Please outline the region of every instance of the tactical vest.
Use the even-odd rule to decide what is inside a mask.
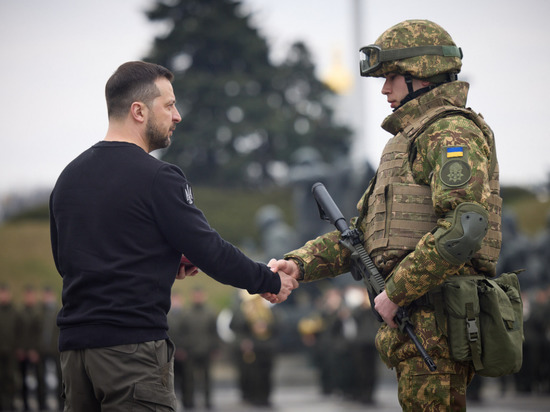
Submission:
[[[469,109],[465,109],[454,106],[441,106],[430,110],[388,141],[384,149],[377,173],[358,205],[360,215],[356,225],[363,231],[365,248],[384,277],[388,276],[399,261],[414,249],[419,241],[425,234],[434,230],[438,219],[434,211],[430,186],[417,184],[412,173],[415,139],[432,123],[438,119],[452,115],[462,115],[473,121],[482,131],[491,149],[490,170],[489,169],[491,195],[488,201],[489,229],[481,248],[467,265],[472,265],[474,272],[495,276],[496,266],[501,244],[501,215],[502,201],[500,194],[498,164],[496,157],[493,133],[482,117]]]

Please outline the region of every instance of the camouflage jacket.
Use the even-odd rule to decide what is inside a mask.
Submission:
[[[475,122],[460,114],[452,114],[438,119],[431,123],[416,137],[413,156],[409,152],[410,166],[415,184],[430,187],[429,194],[435,215],[440,218],[446,215],[462,202],[477,202],[497,216],[492,223],[495,234],[494,249],[500,249],[500,206],[498,194],[498,169],[494,152],[494,141],[489,141]],[[387,267],[384,259],[374,259],[377,266],[386,277],[386,288],[389,298],[400,306],[406,306],[440,284],[451,275],[485,272],[489,275],[494,275],[494,264],[473,266],[471,262],[460,266],[452,265],[441,257],[437,251],[432,231],[427,231],[414,246]],[[344,273],[350,270],[350,253],[338,243],[339,233],[335,230],[309,242],[301,248],[285,255],[285,258],[294,258],[302,263],[304,271],[304,281],[311,281]],[[440,86],[405,104],[384,120],[382,127],[396,137],[433,108],[447,106],[464,107],[467,99],[468,84],[463,82],[452,82]],[[457,187],[451,187],[441,173],[445,160],[445,153],[448,147],[461,147],[469,167],[469,178]],[[396,357],[403,359],[408,356],[402,351],[414,353],[414,348],[396,348],[397,339],[403,343],[407,340],[397,336],[398,331],[388,331],[387,353],[381,355],[389,364],[395,365]],[[383,180],[384,171],[379,168],[375,179],[358,204],[360,228],[365,231],[366,202],[370,205],[377,180]],[[445,357],[448,351],[440,346],[439,337],[433,336],[431,342],[425,342],[428,350],[439,348],[436,354]],[[366,249],[372,252],[372,248],[367,239]],[[445,221],[439,219],[436,225],[446,225]],[[430,338],[420,333],[421,340]],[[382,156],[381,165],[388,160]],[[424,315],[418,312],[414,317]],[[493,171],[492,182],[489,175]]]

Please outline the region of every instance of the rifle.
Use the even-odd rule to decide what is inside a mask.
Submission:
[[[352,252],[352,258],[355,263],[355,270],[351,273],[356,280],[363,280],[367,288],[372,310],[379,321],[382,322],[382,318],[374,308],[374,298],[385,289],[385,283],[383,278],[365,249],[363,245],[362,233],[357,228],[351,229],[348,225],[346,220],[336,204],[322,183],[315,183],[312,187],[312,193],[317,203],[321,219],[329,222],[334,225],[341,234],[341,238],[339,242],[341,244]],[[428,367],[432,372],[436,370],[436,365],[419,341],[410,322],[407,309],[400,306],[394,319],[398,325],[401,332],[406,332],[416,347],[422,358]]]

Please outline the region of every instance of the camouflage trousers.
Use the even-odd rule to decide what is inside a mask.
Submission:
[[[430,372],[420,357],[405,359],[396,366],[398,385],[398,398],[403,411],[422,411],[427,412],[466,411],[466,389],[473,377],[473,367],[467,362],[455,362],[448,359],[434,359],[438,369],[434,372]]]

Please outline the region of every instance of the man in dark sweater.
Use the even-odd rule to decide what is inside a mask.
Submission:
[[[144,62],[128,62],[119,67],[107,82],[106,91],[109,125],[105,139],[87,150],[70,163],[60,175],[50,199],[51,243],[56,266],[63,279],[63,306],[58,316],[59,342],[67,411],[92,411],[123,410],[133,404],[174,411],[176,403],[173,382],[173,344],[168,338],[167,313],[170,307],[171,287],[175,279],[196,274],[199,268],[217,281],[256,293],[277,294],[276,302],[283,302],[298,284],[291,277],[274,273],[265,265],[252,261],[210,227],[202,212],[195,206],[191,186],[179,168],[150,156],[151,151],[168,146],[176,124],[181,121],[171,83],[174,75],[164,67]],[[181,265],[182,253],[193,265]]]

